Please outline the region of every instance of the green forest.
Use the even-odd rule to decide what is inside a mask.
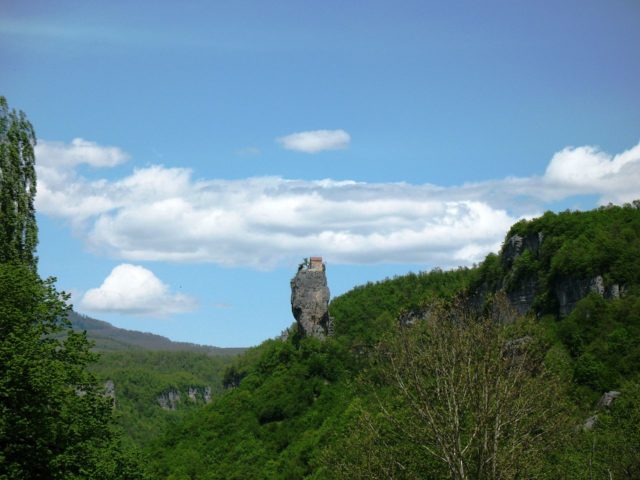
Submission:
[[[516,223],[505,236],[502,249],[471,268],[413,273],[358,287],[330,301],[335,333],[326,339],[306,337],[294,326],[287,338],[270,339],[235,356],[208,351],[124,349],[98,352],[84,330],[71,329],[69,296],[55,288],[55,278],[41,279],[37,273],[37,227],[35,217],[34,130],[24,114],[10,109],[4,97],[0,102],[0,479],[365,479],[386,478],[411,479],[640,479],[640,201],[588,211],[545,212],[541,217]]]
[[[336,323],[335,336],[323,342],[310,338],[268,341],[237,359],[224,375],[234,380],[234,388],[153,445],[153,476],[161,478],[637,478],[640,473],[640,374],[640,271],[637,254],[640,250],[640,210],[637,203],[620,207],[611,206],[588,212],[547,213],[540,218],[515,224],[505,238],[543,234],[544,240],[536,251],[526,249],[512,262],[503,251],[473,268],[411,274],[359,287],[331,301],[331,311]],[[556,292],[566,284],[586,283],[596,274],[603,278],[602,292],[586,290],[569,315],[560,316]],[[538,286],[528,315],[518,315],[510,305],[509,295],[533,277]],[[610,390],[621,394],[609,407],[598,406],[599,399]],[[517,419],[496,431],[499,417]],[[606,254],[596,257],[594,243],[607,246]],[[460,402],[457,423],[450,405]],[[496,403],[481,408],[481,398],[491,398]],[[443,387],[437,377],[453,376]],[[486,447],[486,438],[495,438],[496,446]]]

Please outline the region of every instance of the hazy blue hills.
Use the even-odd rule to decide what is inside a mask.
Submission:
[[[235,355],[243,352],[246,348],[225,348],[182,342],[175,342],[166,337],[150,333],[118,328],[105,321],[95,319],[72,311],[68,316],[74,330],[86,331],[89,339],[95,342],[95,350],[103,352],[139,349],[154,351],[186,351],[218,355]]]

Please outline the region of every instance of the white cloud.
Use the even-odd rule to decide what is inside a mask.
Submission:
[[[498,248],[508,227],[518,219],[538,214],[544,210],[545,204],[577,194],[599,194],[602,203],[626,201],[640,197],[640,145],[612,157],[589,146],[563,150],[554,155],[544,176],[523,178],[508,178],[449,187],[400,183],[368,183],[327,179],[312,181],[265,177],[230,180],[194,180],[189,169],[154,166],[135,170],[129,175],[114,181],[90,181],[71,170],[38,167],[39,183],[37,207],[40,212],[68,219],[94,249],[128,261],[212,262],[222,265],[268,268],[279,265],[289,265],[308,255],[322,255],[331,263],[417,263],[443,267],[476,262]]]
[[[300,132],[291,134],[278,138],[277,142],[281,144],[285,149],[309,153],[316,153],[327,150],[337,150],[347,148],[351,139],[350,135],[344,130],[320,130]]]
[[[610,201],[619,203],[632,200],[638,197],[640,180],[640,143],[625,152],[613,156],[592,146],[586,146],[574,148],[569,147],[562,150],[554,155],[546,170],[545,178],[552,185],[577,193],[595,193],[602,194],[602,202]]]
[[[170,292],[169,287],[158,279],[153,272],[141,266],[124,263],[115,267],[104,281],[100,287],[88,290],[83,297],[80,304],[80,308],[94,312],[109,312],[160,317],[193,310],[196,305],[195,299],[183,294]]]
[[[74,138],[71,143],[40,141],[36,146],[35,153],[39,163],[46,166],[65,167],[72,167],[81,164],[87,164],[94,167],[112,167],[125,162],[130,158],[121,148],[109,146],[100,146],[94,142],[88,141],[81,138]]]

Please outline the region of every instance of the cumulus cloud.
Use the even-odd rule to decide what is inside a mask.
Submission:
[[[115,267],[104,281],[100,287],[91,289],[86,292],[81,300],[80,307],[89,311],[119,313],[160,317],[193,310],[196,304],[194,299],[186,295],[178,293],[171,293],[168,286],[155,276],[153,272],[141,266],[124,263]]]
[[[264,268],[290,264],[310,254],[322,255],[331,263],[417,263],[447,267],[476,262],[498,248],[508,227],[520,218],[536,215],[544,211],[546,203],[578,194],[599,194],[602,203],[626,201],[640,197],[640,146],[612,156],[591,147],[566,148],[552,157],[544,176],[501,179],[449,187],[400,183],[369,183],[326,179],[313,181],[266,177],[231,180],[195,180],[190,169],[155,166],[139,169],[117,180],[89,181],[74,171],[39,168],[39,189],[37,207],[41,213],[69,219],[94,249],[128,261],[212,262],[222,265]]]
[[[603,196],[601,202],[611,201],[619,203],[632,200],[638,197],[640,180],[640,143],[625,152],[615,155],[608,154],[592,146],[585,146],[574,148],[569,147],[562,150],[554,155],[545,172],[545,178],[550,185],[574,193],[597,193]]]
[[[37,202],[40,213],[59,215],[77,223],[99,213],[109,211],[118,206],[117,198],[107,191],[111,188],[106,180],[90,181],[78,175],[74,167],[85,165],[97,168],[113,167],[128,161],[129,155],[118,147],[104,146],[76,137],[68,144],[60,142],[40,140],[34,149],[37,160],[38,188]]]
[[[309,153],[316,153],[327,150],[337,150],[347,148],[351,139],[350,135],[342,129],[336,130],[319,130],[294,133],[278,138],[277,142],[281,144],[285,149]]]
[[[101,146],[93,142],[85,140],[81,138],[75,138],[68,144],[61,142],[40,141],[36,146],[35,153],[40,163],[47,166],[64,167],[72,167],[81,164],[87,164],[94,167],[112,167],[125,162],[129,159],[129,155],[117,147],[109,146]]]

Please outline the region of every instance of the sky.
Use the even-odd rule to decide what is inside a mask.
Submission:
[[[75,310],[124,328],[154,332],[175,340],[220,346],[250,346],[277,335],[292,323],[289,282],[304,257],[324,256],[330,290],[334,296],[367,282],[405,273],[472,265],[499,248],[511,223],[551,210],[590,209],[608,203],[620,204],[640,198],[640,3],[635,0],[579,1],[293,1],[14,1],[0,0],[0,92],[13,108],[25,111],[37,134],[39,269],[42,276],[56,276],[59,287],[71,293]]]

